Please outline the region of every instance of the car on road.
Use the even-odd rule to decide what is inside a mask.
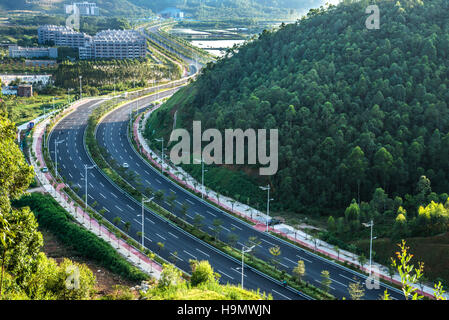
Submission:
[[[48,168],[46,167],[44,167],[40,170],[44,173],[47,173],[48,172]]]
[[[122,164],[123,168],[129,168],[129,164],[125,162],[124,164],[123,162],[123,166]]]

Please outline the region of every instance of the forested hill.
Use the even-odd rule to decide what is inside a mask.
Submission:
[[[383,188],[391,197],[415,194],[418,180],[423,174],[431,180],[433,192],[449,192],[449,109],[449,1],[394,0],[347,3],[332,8],[311,11],[306,18],[273,32],[263,32],[257,40],[233,52],[232,56],[206,68],[197,82],[176,94],[169,105],[177,108],[178,127],[192,128],[192,120],[202,120],[203,130],[207,128],[278,128],[280,137],[279,172],[269,180],[274,190],[274,208],[298,212],[318,211],[322,214],[341,210],[360,194],[361,201],[370,201],[377,187]],[[380,30],[367,30],[365,8],[371,4],[378,4],[380,11]],[[170,122],[173,114],[163,110],[158,114],[160,123]]]

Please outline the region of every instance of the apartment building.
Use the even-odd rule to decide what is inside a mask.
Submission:
[[[84,46],[86,42],[91,40],[91,36],[84,33],[78,32],[70,28],[63,26],[47,25],[38,27],[38,43],[40,44],[51,43],[57,46],[77,48]]]
[[[22,47],[15,45],[13,46],[9,46],[9,57],[14,58],[43,58],[47,57],[52,58],[57,58],[58,56],[58,50],[57,48],[45,47]]]
[[[80,59],[100,59],[104,58],[125,59],[129,59],[145,57],[146,53],[147,45],[145,37],[138,32],[133,30],[106,30],[98,33],[83,47],[79,47],[79,55]]]

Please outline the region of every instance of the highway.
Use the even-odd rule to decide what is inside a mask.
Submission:
[[[338,298],[350,298],[348,291],[348,285],[354,281],[360,281],[361,285],[365,283],[366,276],[337,264],[266,233],[255,230],[252,226],[205,202],[200,198],[185,190],[161,174],[159,170],[152,167],[137,154],[131,144],[128,136],[129,112],[136,105],[132,103],[123,106],[115,110],[105,117],[99,125],[96,135],[97,140],[119,164],[128,163],[130,170],[140,177],[141,184],[155,191],[162,189],[167,197],[171,192],[177,196],[175,202],[176,208],[174,213],[181,217],[181,206],[184,202],[189,206],[187,214],[187,221],[193,223],[194,216],[198,214],[204,217],[202,230],[214,236],[213,221],[218,218],[223,222],[220,240],[227,242],[229,233],[235,233],[238,237],[236,248],[241,249],[242,244],[247,244],[250,237],[257,237],[261,243],[256,247],[255,255],[264,260],[269,261],[273,258],[269,252],[269,248],[277,245],[282,249],[279,261],[279,268],[290,273],[297,264],[297,260],[303,260],[306,267],[306,275],[304,279],[316,286],[320,286],[322,270],[329,270],[331,277],[331,293]],[[385,285],[380,285],[379,289],[365,290],[365,299],[378,299],[386,289]],[[403,295],[399,290],[388,287],[388,291],[394,299],[402,299]],[[142,109],[148,105],[153,98],[149,97],[138,102],[138,108]],[[161,206],[172,212],[167,200],[161,201],[154,200]],[[229,269],[220,269],[228,274],[232,274]],[[130,183],[135,185],[134,181],[127,181]]]
[[[208,260],[216,272],[221,274],[220,283],[239,284],[241,280],[240,261],[225,255],[209,245],[195,238],[150,210],[145,209],[145,246],[165,259],[171,261],[173,255],[177,255],[176,266],[185,271],[190,272],[189,259]],[[77,193],[81,198],[85,194],[84,165],[92,166],[93,164],[86,151],[83,141],[89,115],[103,101],[99,99],[87,102],[83,104],[56,124],[49,137],[48,144],[52,160],[55,161],[55,141],[64,141],[58,145],[58,162],[59,174],[71,183],[73,187],[78,187]],[[121,229],[128,220],[131,224],[130,235],[140,243],[140,238],[136,235],[141,229],[141,218],[137,216],[142,212],[140,203],[131,198],[107,179],[97,167],[88,171],[88,204],[97,203],[96,210],[106,210],[105,219],[112,222],[115,217],[120,217],[122,221]],[[282,286],[279,282],[269,278],[250,268],[245,268],[245,288],[256,290],[260,287],[261,292],[271,293],[274,299],[294,299],[301,300],[309,298],[296,291]],[[159,94],[160,98],[173,94],[177,88]],[[154,97],[140,99],[143,105],[147,105]],[[164,243],[164,248],[159,251],[157,242]],[[127,110],[133,106],[132,102],[126,105]]]

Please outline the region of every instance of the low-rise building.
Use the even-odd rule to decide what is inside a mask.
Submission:
[[[26,84],[24,85],[19,85],[17,89],[17,96],[24,97],[31,97],[33,94],[33,89],[32,85]]]
[[[145,37],[138,32],[133,30],[106,30],[98,33],[83,47],[79,48],[79,55],[80,59],[102,59],[106,58],[123,59],[131,59],[145,57],[147,48],[147,43]]]
[[[91,36],[84,33],[78,32],[72,29],[64,26],[48,25],[38,26],[38,43],[41,44],[51,43],[56,46],[66,47],[77,48],[84,46],[86,42],[91,41]]]
[[[15,45],[13,46],[9,46],[9,56],[12,58],[42,58],[46,57],[51,58],[57,58],[58,56],[58,50],[57,48],[45,47],[22,47]]]

